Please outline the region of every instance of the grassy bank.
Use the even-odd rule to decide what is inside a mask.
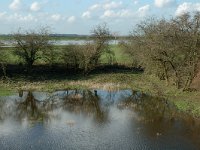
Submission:
[[[13,94],[16,90],[17,89],[13,89],[13,88],[9,86],[9,87],[1,83],[0,92],[0,96],[8,96]]]
[[[196,117],[200,117],[200,92],[183,92],[177,89],[173,86],[166,86],[164,81],[161,81],[155,77],[146,75],[138,72],[129,71],[127,72],[103,73],[95,73],[90,75],[86,77],[80,76],[75,76],[71,77],[67,76],[59,79],[49,80],[48,79],[40,80],[35,81],[21,77],[13,78],[12,80],[5,82],[1,82],[0,95],[8,95],[9,93],[16,92],[19,90],[27,90],[48,91],[52,91],[66,89],[99,89],[112,90],[127,89],[131,89],[145,93],[155,96],[163,97],[169,100],[175,104],[181,111],[189,113]]]

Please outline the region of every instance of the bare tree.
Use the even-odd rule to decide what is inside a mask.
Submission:
[[[62,55],[63,55],[62,58],[64,62],[67,66],[67,68],[74,68],[76,71],[79,67],[80,69],[80,62],[82,58],[82,48],[78,45],[71,44],[69,45],[68,45],[63,48]]]
[[[92,35],[92,41],[86,42],[82,45],[72,45],[65,47],[63,53],[64,53],[63,58],[66,64],[69,65],[74,66],[75,68],[79,67],[78,68],[82,69],[84,74],[86,75],[92,70],[99,64],[100,57],[101,57],[103,53],[107,53],[111,55],[112,53],[109,46],[109,42],[111,35],[109,29],[106,24],[101,24],[97,26],[91,31]]]
[[[7,60],[5,52],[2,48],[2,45],[0,41],[0,53],[1,51],[0,58],[0,66],[2,70],[3,74],[3,78],[7,78],[6,68],[6,64]]]
[[[29,70],[33,67],[32,66],[36,60],[47,57],[46,56],[45,53],[47,53],[52,50],[52,44],[50,41],[49,31],[47,27],[43,27],[45,28],[40,28],[40,29],[36,31],[34,30],[20,31],[20,30],[16,33],[14,33],[14,38],[16,50],[15,53],[24,60],[26,65]]]
[[[110,53],[109,41],[111,38],[111,33],[106,23],[105,23],[97,25],[94,29],[93,29],[91,33],[92,33],[92,37],[93,41],[92,44],[93,44],[92,48],[94,52],[93,56],[90,61],[94,61],[94,64],[97,65],[102,54],[105,53]]]
[[[130,54],[142,65],[146,72],[155,74],[161,78],[166,80],[168,84],[172,82],[176,84],[178,88],[188,89],[194,78],[199,70],[200,54],[200,13],[197,12],[192,14],[187,13],[177,17],[169,20],[163,19],[158,20],[152,19],[146,20],[137,25],[136,30],[132,33],[130,42],[124,45],[126,52]]]
[[[187,13],[172,20],[172,22],[174,26],[174,33],[175,31],[174,40],[178,48],[179,49],[175,49],[179,52],[178,59],[179,62],[178,71],[180,75],[184,89],[188,89],[189,88],[192,81],[198,72],[199,71],[200,53],[200,12],[196,12],[192,14]]]

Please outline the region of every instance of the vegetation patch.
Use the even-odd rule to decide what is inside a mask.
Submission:
[[[14,92],[14,91],[7,87],[3,88],[5,87],[0,87],[0,96],[8,96],[13,94]]]

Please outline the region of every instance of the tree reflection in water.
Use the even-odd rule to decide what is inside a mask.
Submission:
[[[46,119],[48,119],[47,110],[44,106],[45,103],[36,99],[35,98],[33,95],[34,94],[30,91],[29,90],[27,96],[24,101],[21,101],[17,102],[17,111],[16,109],[18,119],[22,119],[27,118],[28,120],[37,121],[42,121]]]
[[[67,90],[64,92],[66,93],[61,96],[58,94],[49,94],[49,95],[48,97],[47,95],[45,100],[40,100],[36,99],[34,95],[36,95],[35,93],[30,91],[26,92],[19,92],[19,96],[20,98],[13,100],[11,100],[1,101],[0,106],[2,108],[0,112],[0,120],[2,120],[9,116],[22,121],[26,119],[29,121],[46,123],[57,117],[53,112],[57,110],[61,110],[61,111],[84,115],[90,117],[92,117],[96,122],[101,123],[108,121],[108,112],[106,108],[102,106],[101,106],[100,102],[101,100],[97,93],[95,95],[95,92],[88,90]],[[9,104],[10,109],[5,109],[7,106],[4,105]]]
[[[89,122],[96,125],[109,123],[109,125],[117,127],[115,123],[120,119],[125,119],[123,117],[128,120],[125,126],[123,128],[121,124],[119,129],[125,129],[128,127],[130,133],[133,129],[134,135],[137,131],[146,136],[156,137],[170,135],[184,135],[184,137],[188,137],[198,144],[200,137],[200,125],[190,117],[185,117],[184,121],[179,118],[179,113],[174,106],[167,101],[163,99],[146,95],[139,92],[129,90],[117,91],[106,91],[100,90],[96,91],[88,90],[67,90],[51,93],[34,92],[28,91],[29,92],[21,91],[19,92],[19,96],[5,98],[4,101],[0,96],[0,122],[10,118],[18,121],[23,124],[25,119],[30,125],[40,122],[46,125],[54,126],[56,121],[57,125],[64,124],[67,129],[66,124],[71,127],[75,124],[77,120],[69,120],[72,119],[80,119],[80,124],[85,118],[87,123],[89,117]],[[116,119],[114,112],[118,115],[124,114]]]
[[[197,119],[196,122],[193,117],[189,115],[184,114],[178,111],[174,105],[168,101],[164,99],[157,97],[152,97],[145,94],[139,93],[141,92],[132,91],[131,95],[127,97],[122,96],[121,98],[122,100],[118,103],[117,107],[120,109],[128,109],[136,113],[137,115],[133,119],[133,124],[136,124],[135,120],[139,121],[140,126],[138,130],[152,137],[155,137],[170,134],[175,127],[177,130],[176,129],[177,134],[181,134],[192,139],[196,144],[200,145],[199,141],[200,139],[200,123]]]
[[[137,113],[141,120],[144,120],[148,122],[161,121],[165,119],[173,120],[174,118],[177,114],[177,110],[174,105],[173,105],[166,100],[161,98],[148,96],[148,95],[140,93],[141,92],[132,91],[132,95],[131,95],[128,97],[121,97],[121,99],[122,99],[118,105],[118,108],[125,109],[123,108],[128,108],[133,110],[133,111]]]
[[[67,94],[64,99],[63,108],[64,110],[72,112],[77,114],[84,114],[88,116],[93,116],[96,121],[101,122],[106,122],[108,119],[108,113],[105,107],[102,107],[100,104],[100,100],[101,100],[97,93],[95,91],[93,92],[89,90],[76,90],[71,92],[70,91],[70,95],[68,91],[67,90]]]

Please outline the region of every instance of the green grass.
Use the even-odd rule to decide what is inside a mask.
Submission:
[[[0,96],[8,96],[13,94],[14,92],[15,91],[5,87],[0,87]]]
[[[6,36],[0,35],[0,40],[11,40],[13,38],[10,36],[4,35]]]
[[[14,53],[14,48],[12,47],[4,47],[0,49],[0,53],[3,53],[4,55],[3,61],[4,60],[6,62],[8,62],[12,64],[16,64],[20,62],[21,60],[18,55],[17,57]]]
[[[110,47],[112,52],[113,52],[114,55],[112,56],[114,56],[113,63],[123,64],[126,65],[130,65],[132,64],[132,60],[130,56],[124,53],[121,48],[117,45],[111,45]],[[107,54],[103,54],[100,59],[101,63],[108,63],[109,61],[108,55]]]
[[[116,63],[126,65],[130,65],[132,64],[132,60],[130,56],[124,53],[118,45],[111,45],[111,50],[114,54],[113,64],[114,63]],[[5,47],[0,49],[0,52],[3,52],[5,56],[7,62],[11,63],[12,64],[17,64],[22,61],[19,57],[14,54],[14,50],[16,50],[12,47]],[[57,45],[55,47],[54,45],[55,57],[55,62],[58,63],[62,63],[62,60],[60,58],[60,52],[62,52],[62,48],[65,46],[61,46]],[[107,54],[103,54],[100,59],[100,62],[104,64],[105,63],[109,63],[109,57],[108,59]],[[43,63],[45,62],[42,60],[38,60],[35,62],[36,64]]]

